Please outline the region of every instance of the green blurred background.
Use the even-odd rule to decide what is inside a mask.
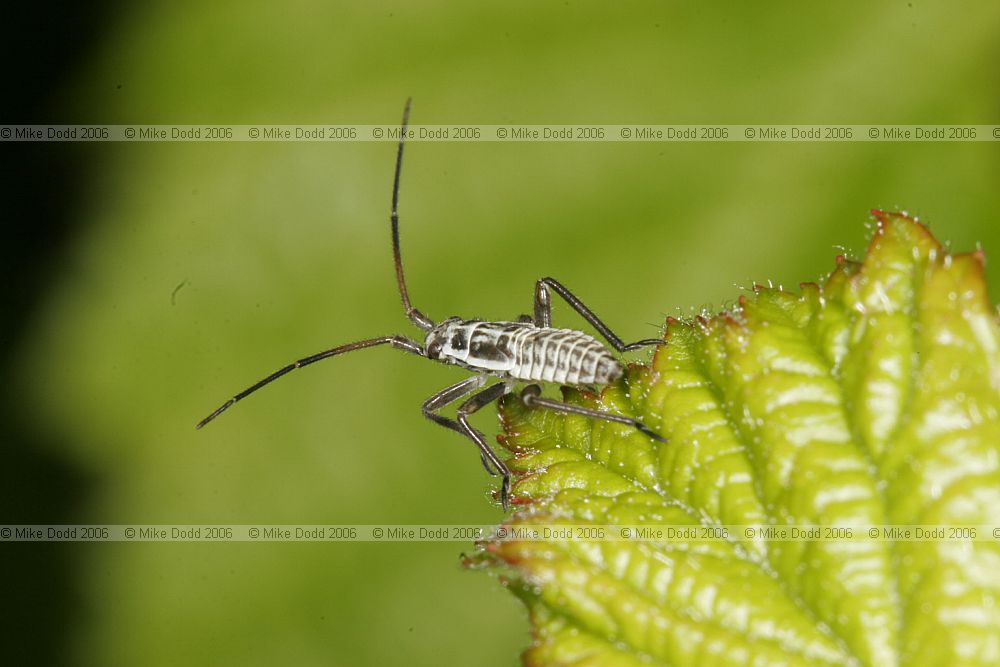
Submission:
[[[228,396],[289,360],[347,341],[388,333],[411,333],[395,293],[387,223],[394,146],[388,143],[234,143],[4,145],[8,239],[2,254],[8,303],[3,363],[3,413],[9,430],[1,523],[490,523],[502,516],[487,494],[494,487],[467,441],[422,419],[420,401],[464,375],[385,348],[356,353],[289,376],[198,433],[193,424]],[[8,83],[22,101],[3,122],[132,123],[395,123],[411,94],[415,124],[539,123],[996,123],[1000,118],[1000,4],[914,2],[838,3],[806,11],[793,1],[743,7],[659,2],[607,3],[198,3],[100,4],[63,14],[32,10],[8,24],[7,62],[24,64]],[[401,199],[404,249],[412,297],[428,315],[509,318],[530,310],[534,279],[549,274],[566,282],[628,340],[656,335],[665,315],[724,305],[756,280],[793,285],[824,276],[841,246],[854,255],[864,251],[870,207],[910,210],[959,251],[982,246],[989,257],[1000,256],[1000,151],[995,143],[732,143],[414,143],[408,148]],[[512,665],[529,641],[527,615],[493,577],[461,569],[457,544],[119,544],[6,544],[5,651],[21,664]],[[556,323],[581,327],[574,313],[557,304]],[[490,435],[498,429],[491,409],[474,420]],[[994,295],[1000,272],[989,272]]]

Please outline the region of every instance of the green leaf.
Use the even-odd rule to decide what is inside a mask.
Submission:
[[[863,528],[885,525],[1000,525],[1000,339],[997,314],[986,296],[982,253],[950,254],[915,219],[875,211],[878,227],[862,263],[841,258],[825,285],[802,284],[800,294],[758,286],[732,312],[685,321],[669,318],[664,343],[649,365],[632,366],[624,379],[598,395],[563,388],[566,401],[637,417],[670,440],[658,444],[628,426],[528,409],[512,394],[501,403],[502,441],[511,450],[518,510],[503,527],[509,530],[552,525],[635,526],[724,526],[761,524]],[[505,571],[505,580],[529,608],[535,640],[523,657],[531,665],[872,664],[994,664],[1000,661],[1000,540],[767,540],[741,532],[723,540],[562,540],[494,539],[484,542],[478,561]]]

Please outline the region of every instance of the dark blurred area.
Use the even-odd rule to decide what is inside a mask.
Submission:
[[[87,145],[4,143],[1,186],[4,205],[5,242],[0,245],[0,268],[6,288],[0,335],[0,374],[6,378],[14,377],[15,356],[33,313],[51,282],[52,270],[79,220],[73,215],[85,175]],[[8,99],[3,116],[3,123],[69,122],[69,115],[61,104],[61,92],[74,75],[74,67],[101,39],[111,5],[98,2],[85,4],[47,3],[10,4],[6,7],[0,43]],[[73,566],[80,544],[25,543],[8,545],[3,551],[5,612],[0,627],[0,638],[6,664],[31,665],[68,664],[67,633],[80,609]],[[0,418],[6,427],[4,482],[0,487],[1,523],[75,523],[94,481],[57,454],[61,449],[46,439],[18,407],[19,386],[4,381],[0,398]]]

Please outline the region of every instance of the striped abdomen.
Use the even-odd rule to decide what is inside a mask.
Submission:
[[[515,362],[509,372],[510,377],[527,381],[542,381],[568,385],[608,384],[622,375],[622,367],[616,358],[600,343],[591,336],[575,330],[531,328],[513,339],[512,350]]]
[[[508,322],[488,322],[449,320],[440,324],[427,336],[428,357],[501,376],[529,382],[551,382],[566,385],[608,384],[622,375],[623,370],[617,359],[597,340],[582,332],[569,329],[539,328],[530,323]]]

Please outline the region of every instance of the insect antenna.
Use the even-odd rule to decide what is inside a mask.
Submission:
[[[406,286],[401,256],[399,233],[398,201],[401,170],[404,146],[404,140],[407,130],[412,98],[408,98],[405,105],[401,126],[400,137],[398,145],[392,194],[391,224],[394,262],[398,287],[407,317],[417,326],[428,331],[434,327],[434,322],[411,304]]]
[[[350,343],[308,356],[287,365],[269,375],[231,398],[197,424],[195,428],[200,429],[238,402],[267,385],[292,371],[328,358],[353,351],[386,344],[405,351],[422,356],[424,352],[419,343],[402,336],[390,335]]]

